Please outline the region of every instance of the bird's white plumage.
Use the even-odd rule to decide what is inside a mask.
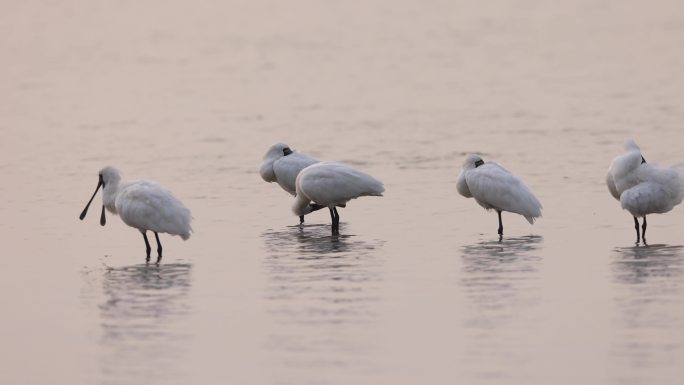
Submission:
[[[318,160],[301,153],[294,151],[287,155],[283,154],[285,149],[290,149],[288,145],[283,143],[277,143],[269,148],[264,157],[264,160],[260,169],[260,174],[263,179],[268,182],[276,182],[286,191],[292,195],[295,195],[296,191],[295,183],[297,176],[301,170],[313,164],[318,163]]]
[[[682,177],[680,167],[661,167],[647,163],[643,159],[640,148],[630,139],[625,145],[626,152],[613,160],[608,170],[606,181],[607,186],[612,196],[621,202],[622,208],[628,211],[635,217],[642,217],[649,214],[668,212],[677,205],[681,203],[684,198],[684,181]]]
[[[472,197],[484,208],[488,210],[492,209],[500,211],[506,211],[523,215],[531,225],[537,217],[541,217],[542,204],[522,181],[503,167],[493,162],[484,163],[479,156],[471,154],[466,157],[463,165],[463,169],[457,180],[457,189],[460,194],[468,198]]]
[[[192,216],[190,210],[185,207],[180,200],[164,187],[154,182],[146,181],[138,181],[121,184],[119,171],[112,167],[106,167],[99,172],[103,175],[104,186],[103,203],[109,212],[119,215],[126,224],[142,231],[149,231],[177,235],[186,241],[190,236],[192,231],[191,224]]]
[[[615,199],[619,201],[620,199],[620,194],[617,189],[613,175],[611,172],[608,172],[606,178],[606,182],[608,189],[610,193]]]
[[[332,208],[336,207],[345,207],[348,201],[363,196],[381,196],[385,190],[382,182],[369,175],[344,164],[333,162],[320,162],[307,167],[300,172],[296,179],[296,199],[293,209],[296,215],[303,215],[310,212],[309,203],[313,202],[319,205]]]

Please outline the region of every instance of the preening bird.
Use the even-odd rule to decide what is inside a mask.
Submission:
[[[281,143],[277,143],[270,147],[263,159],[264,160],[260,169],[260,174],[263,180],[267,182],[276,182],[280,185],[282,189],[295,196],[296,192],[295,182],[297,177],[301,170],[320,161],[301,153],[293,151],[287,144]],[[299,215],[300,223],[304,223],[304,215]]]
[[[541,217],[542,206],[539,201],[521,180],[498,164],[493,162],[484,162],[480,155],[470,154],[464,159],[462,171],[457,180],[457,191],[466,198],[474,198],[479,205],[488,210],[494,209],[498,215],[499,224],[498,233],[501,242],[503,234],[503,227],[501,215],[502,211],[516,213],[525,217],[530,224],[534,223],[535,219]]]
[[[166,233],[180,236],[184,241],[190,237],[192,230],[190,223],[192,219],[191,212],[171,192],[155,182],[147,181],[138,181],[122,184],[120,173],[116,168],[108,166],[100,170],[98,184],[94,193],[80,215],[80,220],[84,219],[89,207],[100,187],[103,187],[103,204],[100,223],[103,227],[106,223],[105,208],[113,214],[118,214],[127,225],[137,229],[142,233],[146,246],[147,261],[150,259],[151,249],[146,233],[148,230],[154,232],[158,247],[158,263],[162,257],[162,246],[159,239],[158,233]]]
[[[307,167],[300,172],[296,179],[296,196],[293,211],[296,215],[303,216],[314,210],[324,207],[329,207],[332,223],[332,235],[339,235],[339,215],[336,207],[346,207],[347,201],[363,196],[381,196],[385,190],[382,182],[369,175],[343,164],[335,162],[320,162]]]
[[[641,241],[646,245],[646,230],[647,226],[646,215],[660,213],[665,213],[671,210],[684,199],[684,181],[681,174],[682,166],[668,167],[660,167],[648,164],[642,154],[638,145],[632,140],[628,140],[624,146],[626,152],[613,160],[608,170],[606,181],[608,189],[613,197],[620,201],[622,208],[628,211],[633,216],[637,238],[636,245]],[[642,233],[640,231],[638,217],[643,217]]]

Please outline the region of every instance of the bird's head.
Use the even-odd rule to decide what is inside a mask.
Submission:
[[[624,145],[624,149],[627,151],[640,151],[640,148],[633,139],[628,139],[625,143]]]
[[[474,154],[468,154],[465,159],[463,163],[463,169],[466,170],[477,168],[485,163],[483,159],[478,155]]]
[[[109,185],[114,185],[119,182],[121,178],[119,170],[111,166],[107,166],[99,171],[99,176],[103,183],[102,186],[103,188]]]
[[[282,143],[277,143],[271,146],[264,156],[263,160],[274,160],[279,158],[285,156],[289,155],[293,153],[292,149],[286,144]]]
[[[120,175],[119,171],[115,167],[107,166],[100,170],[98,174],[98,183],[95,191],[79,217],[82,221],[84,219],[91,204],[100,187],[104,189],[108,186],[116,186],[120,179]],[[105,212],[105,204],[103,203],[102,211],[100,221],[100,223],[103,227],[106,223]],[[109,209],[115,213],[115,209]]]
[[[629,139],[625,142],[624,147],[627,152],[637,152],[641,154],[640,148],[633,139]],[[647,163],[642,154],[641,157],[641,162],[642,164]]]

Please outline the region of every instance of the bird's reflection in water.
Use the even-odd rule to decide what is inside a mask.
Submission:
[[[539,303],[541,298],[540,267],[542,260],[539,251],[544,239],[539,236],[525,236],[527,237],[505,238],[502,242],[494,241],[486,241],[462,247],[463,277],[460,283],[471,306],[465,309],[465,328],[470,330],[464,343],[465,360],[470,363],[474,376],[489,382],[492,378],[507,378],[512,371],[523,370],[520,366],[525,361],[526,335],[538,324],[529,311]]]
[[[532,305],[537,302],[540,294],[533,291],[537,288],[538,270],[542,259],[536,252],[543,238],[539,236],[522,237],[505,239],[501,242],[495,241],[489,241],[463,247],[463,276],[462,285],[475,308],[473,318],[469,320],[470,326],[485,328],[493,328],[513,317],[518,316],[521,307]]]
[[[615,248],[610,269],[613,275],[613,290],[618,316],[615,322],[615,339],[612,346],[613,356],[624,370],[619,371],[620,381],[638,383],[642,370],[646,373],[653,373],[655,369],[664,376],[669,372],[676,372],[680,366],[684,351],[684,246],[652,245],[645,247]]]
[[[274,358],[276,366],[283,370],[304,371],[316,368],[325,369],[345,368],[351,370],[370,366],[365,354],[371,347],[373,338],[365,333],[366,326],[375,321],[374,306],[378,299],[378,288],[381,278],[382,266],[375,253],[384,243],[379,240],[363,240],[351,235],[330,236],[330,226],[316,225],[289,227],[281,231],[269,231],[262,235],[267,253],[264,264],[268,280],[265,296],[269,304],[268,311],[275,326],[270,333],[266,348]]]
[[[104,302],[99,305],[101,317],[101,374],[105,383],[185,383],[183,379],[182,364],[189,332],[181,324],[189,310],[188,294],[191,284],[190,274],[191,264],[176,263],[178,264],[145,264],[113,268],[105,265],[102,283]]]

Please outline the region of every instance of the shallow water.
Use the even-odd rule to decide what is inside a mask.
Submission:
[[[353,1],[336,4],[310,0],[172,3],[69,0],[58,4],[25,2],[1,6],[0,47],[5,52],[0,80],[0,171],[0,226],[4,248],[0,298],[3,308],[0,382],[4,384],[155,384],[180,383],[295,384],[404,384],[453,382],[475,384],[678,384],[684,373],[684,245],[681,237],[682,209],[649,218],[649,247],[634,247],[633,220],[608,193],[604,183],[606,169],[626,138],[634,137],[651,163],[681,163],[684,80],[679,74],[684,57],[684,8],[679,2],[615,1]],[[384,198],[360,198],[341,210],[341,236],[330,237],[328,213],[311,213],[302,228],[290,211],[291,197],[260,179],[258,171],[265,150],[279,140],[320,159],[345,161],[381,179],[387,188]],[[143,238],[113,215],[102,228],[95,207],[83,222],[77,219],[97,182],[97,170],[109,163],[121,168],[124,179],[152,178],[171,189],[193,212],[195,233],[188,242],[162,235],[165,255],[160,264],[145,264]],[[544,217],[531,227],[522,217],[504,213],[505,237],[497,243],[497,217],[456,193],[456,180],[464,154],[473,151],[500,163],[521,177],[544,204]]]

